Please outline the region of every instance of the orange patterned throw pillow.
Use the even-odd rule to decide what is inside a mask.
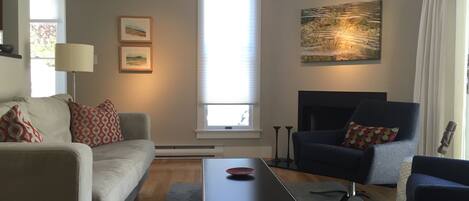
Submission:
[[[34,143],[43,142],[43,135],[35,128],[33,126],[30,121],[26,119],[24,115],[20,109],[19,105],[15,105],[6,113],[0,118],[0,142],[15,142]]]
[[[75,142],[86,144],[92,147],[123,141],[124,139],[120,129],[120,122],[118,114],[114,106],[110,100],[107,100],[96,107],[85,106],[71,101],[69,101],[69,106],[71,113],[71,130],[74,143]]]
[[[382,144],[394,141],[400,128],[371,127],[369,127],[357,124],[355,122],[351,122],[350,124],[343,143],[343,146],[358,149],[364,150],[373,145]]]

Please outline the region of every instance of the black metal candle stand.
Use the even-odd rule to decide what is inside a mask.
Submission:
[[[276,126],[272,127],[274,128],[276,134],[275,151],[275,158],[271,160],[266,162],[268,166],[280,168],[293,170],[297,170],[295,163],[293,161],[290,156],[290,148],[291,132],[293,128],[293,126],[284,126],[287,130],[287,138],[288,136],[287,143],[287,157],[285,158],[279,158],[278,155],[278,141],[280,126]]]

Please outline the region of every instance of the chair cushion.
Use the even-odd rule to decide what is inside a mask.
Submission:
[[[407,198],[408,201],[415,201],[415,195],[416,189],[420,186],[438,186],[443,187],[441,186],[448,187],[466,187],[465,185],[461,184],[451,181],[427,175],[413,173],[409,178],[407,182],[406,192]]]
[[[74,142],[83,143],[93,147],[123,141],[124,138],[121,132],[119,116],[114,106],[110,100],[106,100],[96,107],[92,107],[69,101],[69,105],[71,113],[71,129]]]
[[[15,105],[5,114],[0,117],[0,142],[19,142],[34,143],[43,141],[43,136],[32,124],[25,114],[20,108],[20,105]]]
[[[382,144],[386,143],[393,142],[396,138],[399,128],[393,128],[377,127],[365,126],[358,124],[354,122],[350,122],[349,127],[344,139],[343,146],[357,149],[366,150],[369,146],[378,144]]]
[[[44,143],[71,143],[70,120],[70,112],[66,101],[72,97],[68,95],[56,95],[56,96],[40,98],[33,98],[27,97],[19,99],[24,101],[26,106],[33,125],[44,135]]]
[[[331,166],[335,166],[350,169],[356,169],[360,164],[361,159],[365,153],[360,150],[343,147],[342,146],[322,144],[316,144],[312,143],[310,144],[306,143],[301,149],[302,160],[308,160],[326,164]]]
[[[93,180],[92,193],[93,201],[123,201],[138,184],[150,166],[154,158],[154,143],[148,140],[132,140],[128,141],[124,141],[93,148]]]

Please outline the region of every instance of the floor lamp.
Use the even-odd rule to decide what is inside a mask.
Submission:
[[[93,72],[94,58],[94,46],[85,44],[75,44],[69,43],[61,44],[57,43],[56,46],[55,61],[55,65],[56,71],[72,72],[73,92],[73,97],[75,101],[77,101],[76,92],[76,72]]]

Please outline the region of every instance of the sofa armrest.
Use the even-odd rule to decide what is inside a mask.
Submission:
[[[151,138],[150,127],[151,125],[150,118],[147,114],[141,113],[121,113],[119,114],[121,130],[125,140],[132,140],[143,139],[150,140]]]
[[[469,195],[469,187],[454,187],[434,186],[420,186],[416,188],[414,201],[439,201],[443,200],[460,201],[464,201],[468,199]]]
[[[417,144],[413,141],[407,140],[403,140],[384,144],[376,145],[370,147],[365,151],[360,170],[359,174],[361,175],[361,178],[367,178],[363,182],[371,184],[396,184],[398,180],[399,176],[399,170],[401,165],[405,158],[411,157],[415,154]]]
[[[43,144],[7,143],[0,143],[0,189],[2,189],[2,193],[0,193],[0,200],[11,201],[25,201],[36,200],[59,201],[91,201],[92,197],[92,155],[91,148],[83,144]]]
[[[465,185],[469,185],[469,176],[467,173],[469,170],[469,161],[452,159],[440,158],[434,157],[416,156],[413,158],[412,169],[412,173],[416,173],[428,175],[460,183]]]

